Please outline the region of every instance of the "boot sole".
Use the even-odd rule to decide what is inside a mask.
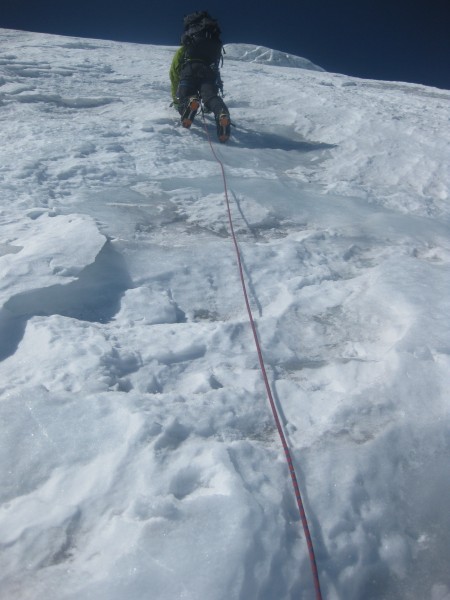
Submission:
[[[188,107],[189,109],[189,113],[185,116],[183,116],[181,122],[183,127],[186,128],[190,128],[196,115],[200,105],[199,101],[196,99],[190,101],[190,103]]]
[[[219,119],[218,125],[219,127],[218,138],[221,143],[224,143],[229,139],[230,135],[230,127],[231,123],[229,117],[227,116],[221,116]]]

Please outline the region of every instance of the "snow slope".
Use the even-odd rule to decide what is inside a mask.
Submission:
[[[180,127],[170,103],[168,70],[174,49],[0,30],[1,210],[0,303],[0,596],[1,600],[293,600],[314,598],[306,549],[287,469],[266,399],[242,297],[226,215],[220,171],[210,152],[200,118],[188,132]],[[263,351],[299,477],[315,545],[324,598],[348,600],[450,600],[449,426],[450,314],[449,274],[450,92],[411,84],[362,80],[324,72],[247,60],[252,47],[230,45],[223,70],[227,102],[236,125],[229,145],[216,147],[225,165],[235,223]]]

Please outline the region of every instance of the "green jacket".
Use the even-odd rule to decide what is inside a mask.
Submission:
[[[177,51],[174,56],[171,65],[169,74],[171,83],[171,93],[173,100],[174,104],[178,104],[176,93],[178,88],[180,77],[180,73],[184,60],[184,48],[182,45]]]

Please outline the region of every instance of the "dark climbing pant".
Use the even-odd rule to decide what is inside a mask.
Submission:
[[[179,101],[178,110],[182,115],[188,103],[189,98],[195,95],[199,95],[204,103],[206,110],[212,111],[217,119],[223,112],[229,113],[227,106],[219,95],[219,89],[216,82],[217,76],[211,67],[201,62],[191,61],[182,67],[180,74],[180,80],[177,93]]]

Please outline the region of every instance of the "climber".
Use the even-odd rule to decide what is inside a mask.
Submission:
[[[220,73],[220,69],[223,51],[223,46],[220,37],[221,31],[216,20],[211,17],[205,10],[187,15],[184,19],[184,30],[181,40],[181,46],[174,56],[170,70],[173,103],[180,114],[183,127],[190,128],[202,101],[207,112],[214,112],[219,142],[225,142],[229,139],[231,122],[228,109],[220,95],[223,89]]]

